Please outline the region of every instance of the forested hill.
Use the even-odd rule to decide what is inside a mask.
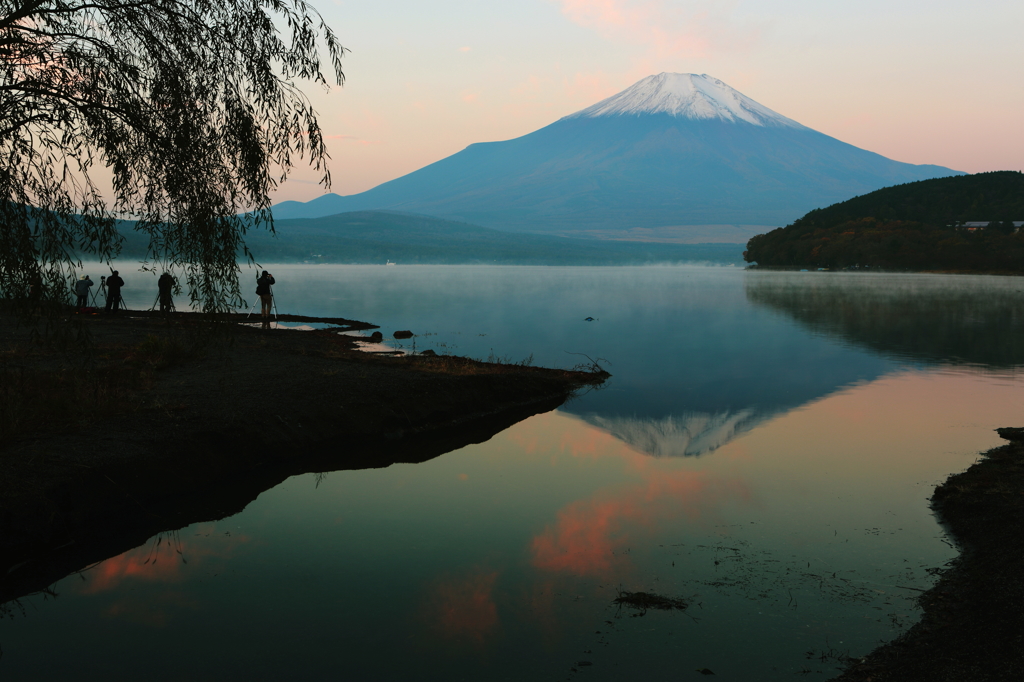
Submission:
[[[788,226],[751,238],[744,258],[761,266],[842,268],[855,266],[892,269],[931,270],[1024,271],[1024,231],[1015,230],[1012,223],[1024,221],[1024,174],[1012,170],[932,179],[885,188],[829,207],[812,211]],[[982,229],[970,229],[962,224],[970,222],[990,224]]]

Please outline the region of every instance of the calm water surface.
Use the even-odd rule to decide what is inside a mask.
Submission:
[[[1024,398],[1024,280],[1010,278],[770,273],[694,267],[611,268],[283,266],[273,268],[280,312],[349,317],[416,332],[415,349],[562,366],[597,360],[614,374],[606,388],[584,395],[557,411],[527,419],[489,440],[419,464],[295,477],[262,495],[239,515],[182,528],[58,582],[52,595],[28,596],[0,625],[0,677],[7,679],[120,678],[248,680],[259,679],[684,679],[703,667],[732,680],[826,679],[836,673],[836,653],[860,655],[911,626],[919,614],[912,600],[956,553],[925,502],[934,485],[999,442],[992,428],[1019,424]],[[620,590],[656,592],[691,602],[686,612],[634,611],[612,603]],[[149,307],[150,276],[132,273],[124,290],[129,307]]]

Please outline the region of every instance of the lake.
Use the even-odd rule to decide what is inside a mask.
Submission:
[[[926,503],[934,486],[1000,442],[993,428],[1024,425],[1024,279],[1006,277],[762,272],[698,266],[572,267],[400,266],[273,266],[279,312],[356,319],[417,334],[395,347],[564,367],[597,362],[613,374],[607,385],[473,445],[418,464],[297,476],[264,493],[241,513],[161,534],[137,548],[71,575],[42,593],[8,604],[0,628],[0,679],[123,678],[241,680],[319,679],[558,680],[684,679],[706,669],[732,680],[827,679],[838,672],[840,655],[859,656],[906,630],[919,616],[914,600],[957,553]],[[637,610],[613,603],[621,592],[650,592],[686,601],[684,611]],[[127,306],[149,309],[156,294],[155,276],[123,271]]]

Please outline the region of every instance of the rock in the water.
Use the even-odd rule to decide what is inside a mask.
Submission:
[[[410,338],[414,335],[411,331],[407,330],[402,330],[400,331],[395,331],[393,335],[394,339],[405,339]]]
[[[383,341],[383,335],[380,331],[376,331],[371,334],[369,338],[371,341],[379,343]]]

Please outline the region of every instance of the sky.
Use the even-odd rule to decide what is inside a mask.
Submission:
[[[519,0],[513,3],[478,0],[311,0],[348,50],[344,63],[346,83],[327,92],[312,84],[303,86],[318,111],[331,156],[332,191],[344,195],[361,192],[460,151],[471,143],[518,138],[620,91],[647,76],[662,72],[710,74],[777,112],[825,134],[902,162],[940,165],[968,172],[1024,169],[1024,2],[1017,0],[864,0],[848,2],[813,0]],[[325,192],[314,173],[302,167],[274,194],[274,201],[313,199]]]

